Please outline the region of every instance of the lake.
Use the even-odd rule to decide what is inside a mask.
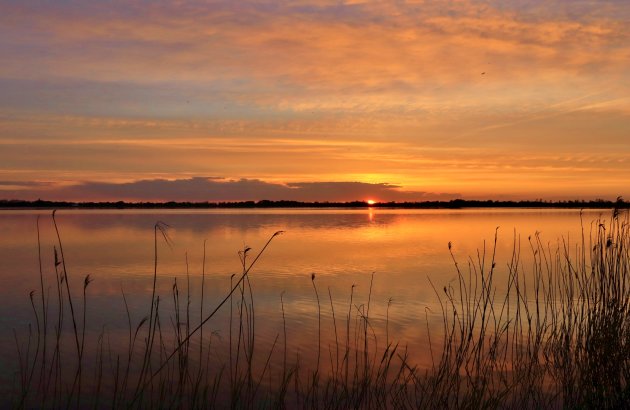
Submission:
[[[252,300],[256,349],[262,359],[257,368],[264,366],[265,359],[272,356],[270,370],[280,366],[282,350],[306,367],[316,366],[316,356],[321,355],[321,367],[336,367],[335,349],[356,335],[356,318],[369,310],[371,339],[382,346],[392,341],[406,346],[411,362],[427,367],[430,363],[428,329],[435,329],[431,342],[437,344],[441,322],[438,294],[458,277],[448,246],[462,269],[466,269],[469,257],[481,259],[485,245],[487,261],[492,255],[496,231],[498,239],[496,247],[497,287],[501,289],[501,280],[512,257],[515,240],[520,242],[523,267],[527,270],[530,253],[528,239],[539,233],[542,242],[553,248],[564,241],[569,245],[581,242],[582,219],[586,236],[596,218],[610,218],[610,210],[579,210],[540,209],[394,210],[372,209],[287,210],[60,210],[56,215],[74,307],[82,330],[83,286],[87,274],[92,281],[86,289],[86,350],[95,349],[105,339],[111,352],[126,346],[129,332],[126,301],[134,330],[150,310],[154,268],[154,251],[157,244],[156,294],[160,297],[161,326],[169,327],[177,321],[173,285],[177,283],[180,321],[187,315],[191,328],[216,307],[243,272],[239,251],[249,247],[246,263],[250,263],[275,232],[280,231],[250,271],[244,297]],[[6,398],[19,376],[18,358],[26,355],[30,323],[34,336],[37,324],[28,294],[33,290],[35,307],[41,310],[41,290],[38,251],[38,217],[42,271],[45,292],[51,305],[57,296],[54,248],[60,249],[50,211],[0,210],[0,285],[3,289],[0,307],[0,356],[2,395]],[[203,327],[207,341],[212,344],[212,361],[227,360],[230,336],[230,305],[229,301]],[[154,243],[154,225],[159,221],[167,225],[168,244],[159,231]],[[233,318],[237,315],[241,292],[237,291],[231,301]],[[239,333],[233,320],[232,338]],[[247,307],[243,315],[250,317],[252,309]],[[63,332],[72,332],[67,320]],[[200,306],[203,280],[204,300]],[[21,350],[17,355],[16,336]]]

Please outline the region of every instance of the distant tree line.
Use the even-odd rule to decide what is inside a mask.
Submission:
[[[549,201],[540,199],[515,201],[477,200],[456,199],[448,201],[390,202],[378,202],[370,205],[365,201],[333,202],[307,202],[284,200],[272,200],[225,202],[178,202],[174,201],[162,202],[127,202],[123,201],[109,202],[79,202],[38,200],[34,201],[20,200],[0,200],[0,208],[9,209],[62,209],[66,208],[89,209],[210,209],[233,208],[383,208],[398,209],[453,209],[476,208],[600,208],[612,208],[625,209],[630,208],[630,203],[619,197],[614,201],[600,199],[588,200]]]

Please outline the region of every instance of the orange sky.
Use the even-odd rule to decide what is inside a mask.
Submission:
[[[96,200],[190,200],[293,199],[350,200],[354,199],[405,200],[464,198],[562,199],[630,196],[630,3],[626,1],[463,1],[388,2],[338,1],[167,2],[129,5],[125,2],[70,1],[46,3],[25,1],[1,4],[0,37],[0,198]]]

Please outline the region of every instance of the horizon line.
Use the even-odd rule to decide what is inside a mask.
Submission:
[[[343,201],[312,201],[278,200],[216,201],[111,201],[60,201],[42,200],[0,199],[0,209],[21,209],[25,208],[48,209],[58,208],[107,209],[149,209],[153,208],[172,209],[180,208],[195,209],[240,208],[409,208],[486,208],[524,207],[547,208],[630,208],[630,201],[626,201],[620,196],[614,201],[597,198],[593,200],[576,199],[570,200],[547,200],[543,199],[525,200],[461,199],[421,201],[379,201],[365,200]]]

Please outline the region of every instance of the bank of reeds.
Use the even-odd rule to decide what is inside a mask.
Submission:
[[[284,298],[278,295],[283,326],[269,350],[262,350],[256,342],[255,294],[248,275],[272,240],[282,232],[276,232],[255,256],[249,247],[240,251],[241,273],[233,275],[225,295],[211,311],[204,311],[205,248],[199,322],[191,320],[191,292],[188,271],[185,289],[175,280],[169,298],[160,299],[157,290],[159,244],[168,241],[167,226],[159,221],[154,228],[154,270],[152,296],[145,318],[133,320],[123,291],[122,295],[127,313],[128,332],[125,352],[111,347],[105,330],[86,356],[86,309],[90,309],[86,291],[92,278],[83,278],[83,295],[77,300],[67,282],[79,280],[68,275],[61,238],[53,212],[58,243],[55,249],[55,280],[49,293],[40,263],[39,291],[29,294],[35,322],[26,339],[15,336],[19,366],[12,406],[20,408],[380,408],[620,408],[630,407],[630,237],[628,215],[615,210],[608,219],[584,223],[581,237],[545,243],[538,233],[523,241],[515,234],[511,259],[501,267],[496,260],[496,241],[461,263],[448,243],[456,276],[445,284],[432,282],[442,319],[441,329],[430,328],[423,317],[417,318],[417,327],[427,326],[433,365],[421,369],[409,360],[403,341],[391,342],[386,319],[385,340],[378,340],[370,314],[372,281],[367,303],[356,305],[353,285],[345,312],[336,311],[329,288],[327,301],[314,273],[311,278],[318,316],[318,337],[315,366],[307,367],[296,353],[288,350]],[[213,358],[213,334],[204,333],[204,327],[222,308],[229,312],[228,354],[221,363]],[[322,346],[321,312],[330,303],[332,346]],[[175,313],[166,317],[160,307],[171,302]]]

